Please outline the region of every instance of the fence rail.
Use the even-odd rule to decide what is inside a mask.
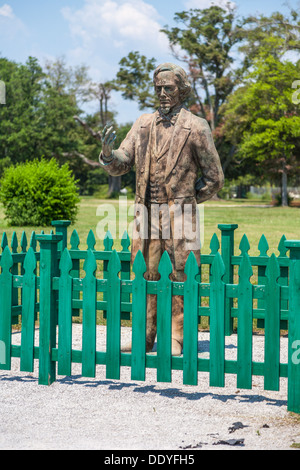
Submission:
[[[286,241],[283,236],[278,245],[279,256],[267,256],[268,244],[263,235],[258,246],[260,256],[248,256],[250,246],[246,236],[241,239],[239,256],[234,255],[234,232],[238,225],[218,225],[221,232],[221,247],[215,234],[210,243],[211,254],[202,254],[200,271],[193,253],[189,256],[185,268],[186,279],[183,283],[170,281],[172,266],[166,251],[162,256],[159,267],[160,281],[147,281],[144,277],[146,267],[143,255],[139,252],[130,270],[129,236],[124,234],[121,252],[113,251],[113,241],[108,233],[104,241],[104,251],[95,251],[95,237],[91,231],[87,237],[87,250],[80,250],[78,233],[73,230],[68,250],[67,222],[53,222],[57,233],[32,235],[29,250],[23,234],[20,253],[15,235],[9,250],[6,234],[2,240],[0,287],[0,369],[10,370],[12,357],[20,357],[20,370],[33,372],[35,358],[39,360],[39,384],[49,385],[56,379],[56,375],[71,375],[73,362],[82,363],[82,376],[95,377],[97,364],[105,364],[107,379],[119,379],[121,366],[130,366],[132,380],[145,380],[145,371],[148,367],[157,369],[157,381],[171,382],[173,369],[183,370],[183,384],[197,385],[199,371],[209,372],[210,386],[224,387],[226,373],[237,374],[237,387],[251,389],[253,375],[263,375],[265,390],[279,390],[280,377],[288,377],[288,409],[300,414],[300,241]],[[184,348],[182,356],[176,357],[171,356],[172,295],[182,295],[184,299]],[[155,294],[157,298],[157,355],[146,354],[146,294]],[[198,323],[201,316],[209,316],[210,342],[209,358],[198,357]],[[253,319],[260,321],[265,334],[265,352],[262,362],[253,361]],[[121,318],[132,318],[132,350],[130,354],[121,352]],[[96,351],[96,324],[98,311],[104,311],[106,319],[106,351]],[[237,360],[225,359],[225,336],[232,334],[234,318],[237,318]],[[72,350],[72,319],[82,311],[82,350]],[[289,340],[288,363],[280,363],[280,331],[282,327],[288,330]],[[12,324],[19,318],[21,325],[21,346],[12,345]],[[39,345],[34,344],[35,321],[39,319]],[[203,282],[203,266],[209,265],[208,282]],[[251,283],[254,267],[257,267],[257,284]],[[102,261],[102,277],[99,276],[98,260]],[[239,270],[234,278],[234,269]],[[41,248],[37,252],[37,241]],[[209,300],[203,305],[204,297]]]

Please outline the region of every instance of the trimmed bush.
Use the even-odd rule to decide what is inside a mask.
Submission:
[[[19,164],[6,169],[0,183],[0,200],[3,204],[6,218],[10,225],[17,226],[49,226],[52,220],[62,220],[66,219],[74,222],[78,211],[77,205],[79,201],[75,180],[67,164],[60,167],[54,158],[49,161],[42,159]]]

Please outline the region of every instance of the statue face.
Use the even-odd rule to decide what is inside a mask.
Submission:
[[[181,103],[180,96],[180,91],[177,84],[175,74],[171,71],[163,71],[158,74],[155,81],[155,90],[157,95],[159,99],[162,112],[166,114],[169,113],[172,108],[176,106]]]

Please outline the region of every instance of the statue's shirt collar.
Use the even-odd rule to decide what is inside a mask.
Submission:
[[[173,125],[175,125],[176,122],[180,112],[182,108],[186,109],[184,105],[182,105],[182,104],[178,106],[173,108],[168,114],[163,113],[161,110],[161,108],[158,109],[158,114],[156,119],[156,123],[157,125],[161,123],[162,122],[169,123]]]

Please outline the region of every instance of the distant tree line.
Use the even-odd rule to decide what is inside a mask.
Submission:
[[[55,157],[61,165],[68,162],[69,166],[78,182],[79,189],[81,194],[92,194],[102,185],[108,183],[106,174],[98,168],[97,162],[101,147],[98,132],[107,124],[114,124],[118,129],[118,140],[120,141],[129,129],[130,125],[117,126],[114,115],[108,108],[109,93],[105,86],[92,83],[88,76],[88,70],[86,66],[74,67],[68,67],[64,59],[60,58],[52,62],[48,62],[43,69],[36,58],[29,57],[25,64],[18,64],[0,56],[0,76],[6,87],[6,104],[0,107],[0,177],[5,168],[21,162],[44,158],[49,160]],[[96,98],[99,102],[99,113],[83,116],[82,105],[86,102]]]
[[[299,184],[300,156],[300,133],[299,100],[295,100],[295,82],[300,81],[300,12],[291,8],[287,14],[276,12],[269,16],[241,18],[228,3],[226,8],[215,6],[202,10],[193,9],[175,14],[176,27],[165,26],[162,30],[167,37],[176,62],[182,62],[189,75],[193,88],[193,93],[186,104],[191,111],[209,121],[222,162],[226,180],[246,180],[258,185],[267,181],[282,187],[282,204],[287,205],[287,184],[295,185]],[[6,105],[0,105],[0,176],[5,167],[19,162],[42,158],[49,159],[55,157],[60,164],[68,163],[79,185],[81,194],[93,194],[102,185],[109,183],[108,194],[118,193],[122,185],[135,190],[134,170],[121,178],[109,178],[98,165],[98,156],[101,150],[101,131],[106,124],[113,125],[117,131],[116,147],[120,144],[132,123],[117,124],[116,115],[111,108],[111,92],[120,92],[125,99],[137,101],[140,111],[152,112],[158,105],[152,84],[153,71],[158,64],[155,58],[148,58],[133,50],[128,56],[121,59],[116,77],[104,83],[93,83],[88,76],[88,70],[86,66],[68,67],[63,58],[48,62],[43,69],[36,58],[29,57],[25,64],[18,64],[0,56],[0,79],[6,84]],[[82,110],[84,103],[97,100],[99,110],[93,114],[84,114]]]

